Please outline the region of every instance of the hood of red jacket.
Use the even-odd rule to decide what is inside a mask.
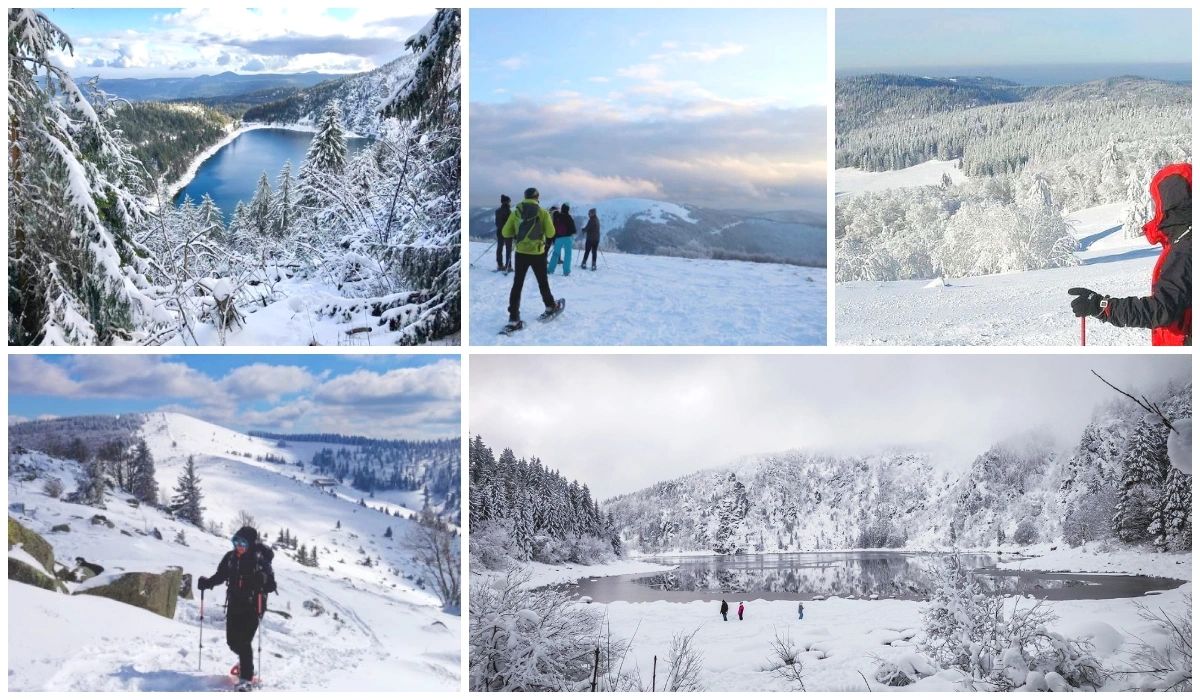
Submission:
[[[1186,223],[1190,225],[1191,215],[1191,165],[1187,163],[1167,165],[1154,175],[1149,189],[1155,208],[1155,217],[1142,227],[1144,234],[1151,243],[1167,246],[1170,241],[1163,229],[1178,223]]]

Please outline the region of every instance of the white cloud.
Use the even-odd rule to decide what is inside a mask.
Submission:
[[[372,403],[435,399],[458,400],[461,388],[458,362],[443,360],[427,366],[395,369],[382,373],[360,370],[333,378],[316,388],[312,395],[317,402],[357,405]]]
[[[501,67],[507,70],[513,71],[518,70],[527,65],[527,58],[523,55],[519,56],[515,56],[500,60],[496,63]]]
[[[745,46],[731,42],[727,42],[715,47],[707,46],[696,50],[686,51],[682,51],[677,54],[680,59],[687,61],[694,61],[706,63],[713,62],[726,57],[738,55],[745,51]]]
[[[302,392],[316,385],[316,380],[308,370],[298,366],[274,365],[256,363],[236,368],[224,376],[220,382],[221,387],[237,398],[246,399],[264,398],[269,401],[273,402],[286,395]]]
[[[574,167],[553,171],[545,171],[534,168],[524,167],[512,172],[511,177],[518,182],[535,183],[540,190],[555,193],[556,197],[588,201],[595,201],[616,197],[645,197],[652,198],[664,196],[659,184],[646,179],[596,175],[580,168]]]

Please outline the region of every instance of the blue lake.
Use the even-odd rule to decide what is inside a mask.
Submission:
[[[290,160],[292,165],[292,176],[297,178],[313,133],[284,129],[265,128],[248,131],[223,147],[201,165],[192,181],[175,195],[174,204],[180,204],[186,195],[198,204],[207,192],[222,210],[226,223],[230,220],[238,201],[248,202],[253,198],[261,172],[266,172],[273,188],[277,187],[277,177],[284,163]],[[368,138],[347,139],[349,153],[353,154],[370,142]]]

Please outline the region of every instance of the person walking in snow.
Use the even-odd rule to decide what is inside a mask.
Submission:
[[[1155,217],[1142,227],[1144,234],[1151,243],[1161,245],[1162,249],[1151,276],[1151,296],[1113,298],[1082,287],[1071,288],[1067,292],[1075,297],[1070,304],[1076,317],[1090,316],[1119,327],[1150,328],[1152,346],[1191,346],[1191,165],[1186,163],[1170,165],[1160,170],[1151,180],[1150,193],[1155,206]]]
[[[513,285],[510,293],[508,309],[510,325],[520,323],[520,311],[521,295],[526,274],[532,268],[546,311],[546,316],[557,312],[557,305],[549,287],[545,255],[547,242],[555,237],[555,229],[549,213],[540,207],[539,200],[540,194],[536,188],[531,187],[525,190],[525,197],[512,212],[502,231],[503,238],[515,240],[515,271]]]
[[[798,619],[803,621],[804,615],[804,607],[802,602],[800,602],[798,608]]]
[[[720,613],[722,616],[724,621],[728,621],[729,604],[722,598],[720,609]]]
[[[250,691],[254,677],[253,640],[267,606],[267,595],[277,590],[272,568],[273,550],[259,542],[257,530],[245,525],[232,537],[233,549],[222,557],[214,576],[198,578],[198,587],[201,591],[210,590],[223,583],[227,585],[226,598],[227,615],[226,622],[227,645],[239,658],[231,673],[239,678],[235,688],[239,691]]]
[[[573,249],[573,236],[577,231],[574,219],[570,212],[570,203],[564,202],[554,218],[555,232],[553,257],[550,262],[549,274],[554,274],[561,259],[563,266],[563,276],[569,276]]]
[[[557,235],[558,229],[557,221],[559,209],[557,205],[552,205],[549,209],[549,213],[552,224],[555,229],[555,235]],[[543,253],[543,257],[547,262],[547,267],[549,262],[549,256],[553,249],[552,242],[547,242]]]
[[[511,214],[510,197],[502,194],[500,198],[501,206],[495,210],[496,249],[497,271],[513,272],[512,261],[512,240],[507,238],[502,235],[503,228]]]
[[[739,621],[743,620],[744,613],[745,607],[744,602],[740,602],[738,609],[738,617]]]
[[[591,255],[592,261],[591,270],[595,272],[600,238],[600,226],[596,210],[593,208],[588,210],[588,220],[584,227],[585,239],[585,250],[582,262],[580,266],[581,269],[586,269],[589,254]]]

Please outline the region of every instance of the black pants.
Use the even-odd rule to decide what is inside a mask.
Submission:
[[[585,250],[582,263],[580,265],[581,268],[586,266],[589,254],[591,255],[592,261],[592,266],[595,267],[597,263],[598,249],[598,241],[594,242],[590,240],[585,240]]]
[[[512,269],[512,254],[513,238],[505,238],[498,230],[496,244],[496,260],[498,269]]]
[[[722,612],[723,619],[724,621],[728,621],[728,616],[727,618],[728,613],[726,612]]]
[[[527,271],[531,269],[536,279],[543,302],[547,309],[552,308],[557,305],[550,289],[547,272],[547,260],[542,254],[532,255],[516,252],[515,257],[515,269],[514,282],[511,290],[508,309],[510,321],[514,322],[520,320],[520,304],[523,285]]]
[[[239,678],[243,680],[253,680],[254,672],[253,642],[259,623],[259,619],[255,610],[242,610],[231,607],[228,611],[226,625],[228,647],[239,657]]]

